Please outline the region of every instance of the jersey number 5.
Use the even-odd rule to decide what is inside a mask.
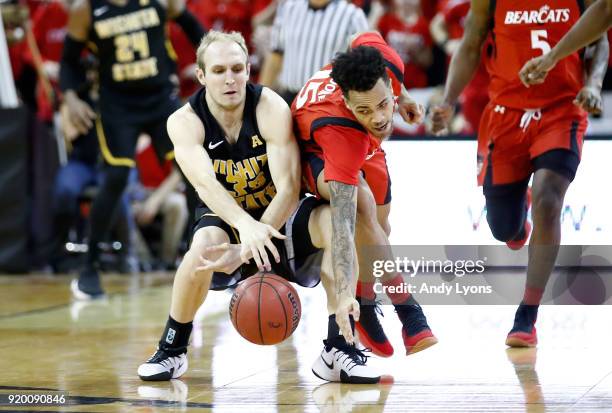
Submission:
[[[531,41],[532,49],[540,49],[542,52],[542,54],[546,54],[551,51],[550,44],[544,39],[547,39],[547,30],[531,30]]]

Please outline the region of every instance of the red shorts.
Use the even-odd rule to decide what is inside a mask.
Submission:
[[[517,182],[528,178],[534,171],[532,160],[549,151],[560,149],[570,150],[580,158],[584,135],[587,127],[587,113],[572,103],[567,101],[538,111],[528,111],[504,107],[491,102],[487,105],[481,119],[478,137],[477,172],[479,185],[497,185]]]
[[[391,181],[386,162],[386,156],[384,151],[380,149],[370,158],[365,161],[361,169],[368,184],[374,196],[377,205],[385,205],[391,202]],[[303,185],[307,191],[315,195],[320,198],[316,184],[317,178],[324,168],[324,161],[318,154],[310,153],[306,153],[302,165]]]

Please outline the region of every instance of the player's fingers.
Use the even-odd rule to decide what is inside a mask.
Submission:
[[[85,104],[85,109],[87,116],[91,119],[95,119],[97,116],[94,110],[87,104]]]
[[[276,262],[279,263],[280,261],[280,256],[276,247],[272,242],[271,239],[269,239],[265,241],[265,244],[268,249],[273,256]]]
[[[530,86],[529,79],[529,73],[523,68],[519,73],[519,79],[520,79],[524,86],[528,88]]]
[[[360,310],[359,305],[358,303],[354,301],[352,305],[352,308],[351,313],[353,316],[355,322],[359,321],[360,314]]]
[[[275,238],[282,239],[286,239],[287,237],[273,227],[269,226],[270,232]]]
[[[257,250],[259,254],[261,259],[260,262],[262,263],[263,269],[259,269],[262,271],[270,271],[271,267],[267,252],[265,246],[265,244],[261,244],[257,246]]]
[[[92,127],[93,125],[92,119],[93,119],[90,115],[88,111],[88,106],[83,106],[79,112],[79,116],[82,123],[86,125],[88,129]]]
[[[264,271],[263,265],[262,262],[257,246],[251,246],[251,251],[252,257],[259,270],[260,271]]]
[[[417,107],[417,113],[416,120],[414,120],[418,123],[421,123],[423,119],[425,112],[425,108],[422,104],[418,104]]]
[[[602,110],[602,99],[598,97],[595,99],[594,108],[594,112],[592,113],[599,114],[600,114]]]
[[[213,269],[215,267],[213,262],[200,257],[200,259],[201,265],[200,265],[196,267],[196,271],[207,271]]]
[[[243,243],[241,247],[240,257],[241,257],[242,262],[246,264],[247,263],[249,262],[249,252],[253,253],[253,249],[249,246],[248,245]]]
[[[220,244],[211,246],[205,248],[205,253],[215,252],[219,252],[226,251],[229,249],[229,243],[222,243],[224,244]]]
[[[348,344],[353,344],[354,339],[350,325],[350,321],[348,315],[343,311],[338,311],[336,314],[336,319],[340,332],[344,337]]]
[[[75,128],[77,129],[80,134],[86,134],[89,129],[86,123],[80,115],[79,113],[75,113],[71,120]]]

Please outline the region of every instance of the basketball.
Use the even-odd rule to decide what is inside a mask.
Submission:
[[[280,343],[291,335],[298,326],[301,315],[301,304],[297,292],[289,282],[281,277],[273,274],[262,274],[258,273],[241,283],[235,291],[230,302],[229,310],[232,323],[240,335],[250,342],[261,345],[272,345]]]

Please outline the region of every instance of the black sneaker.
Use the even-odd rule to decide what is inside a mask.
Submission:
[[[410,355],[416,353],[434,345],[438,342],[437,338],[433,335],[420,305],[416,303],[413,304],[396,306],[396,311],[403,326],[402,331],[402,336],[406,350],[406,355]]]
[[[535,326],[539,306],[535,305],[528,305],[521,303],[516,311],[514,323],[513,327],[509,333],[506,340],[506,345],[513,347],[532,347],[537,345],[537,334]]]
[[[378,314],[384,316],[382,311],[379,305],[379,301],[372,302],[357,296],[360,307],[360,313],[359,320],[354,324],[358,333],[360,343],[364,346],[371,349],[374,354],[381,357],[389,357],[393,355],[394,350],[385,333],[378,319]]]
[[[157,351],[153,355],[147,362],[140,365],[137,372],[139,377],[145,381],[163,381],[178,378],[186,372],[188,367],[188,363],[185,349],[171,352],[158,347]]]
[[[104,297],[104,291],[101,286],[100,281],[100,277],[97,269],[92,266],[87,266],[80,274],[78,279],[71,280],[71,289],[75,298],[79,300],[89,300]]]

